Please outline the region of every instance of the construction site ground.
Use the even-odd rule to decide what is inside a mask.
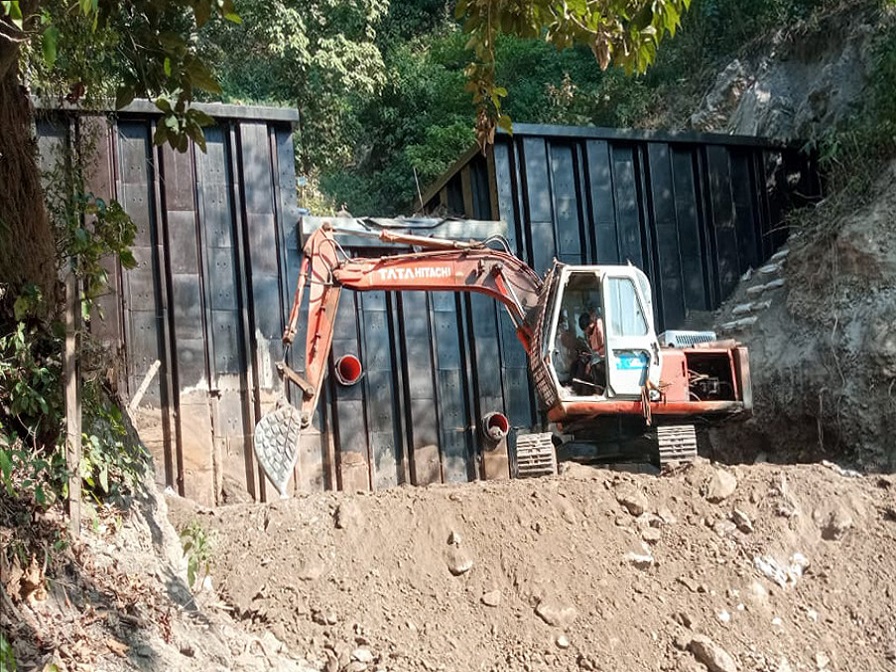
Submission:
[[[394,489],[382,492],[319,494],[267,504],[240,504],[204,510],[182,498],[168,497],[171,518],[180,529],[197,520],[214,545],[209,584],[215,595],[208,608],[228,613],[260,637],[267,633],[315,670],[457,671],[474,670],[658,670],[703,671],[896,670],[896,478],[889,474],[857,476],[832,464],[722,466],[704,460],[659,477],[569,464],[560,477]]]

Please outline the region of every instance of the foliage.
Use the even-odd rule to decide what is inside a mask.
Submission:
[[[0,668],[6,672],[16,672],[17,667],[14,653],[11,644],[6,638],[4,634],[0,632]]]
[[[157,144],[168,143],[183,152],[190,138],[204,147],[203,127],[213,122],[208,116],[189,105],[203,93],[216,94],[221,90],[207,63],[198,54],[194,33],[217,18],[237,25],[241,20],[231,0],[139,0],[125,4],[106,0],[43,0],[38,2],[2,2],[3,15],[9,17],[15,40],[24,43],[23,62],[26,80],[33,83],[40,92],[76,103],[87,95],[97,100],[114,95],[116,109],[124,107],[137,97],[154,99],[163,117],[154,137]]]
[[[355,112],[357,123],[366,131],[357,138],[351,164],[326,170],[321,178],[321,189],[333,195],[337,203],[346,202],[354,215],[392,215],[400,213],[417,200],[416,181],[423,188],[449,166],[473,141],[471,110],[463,92],[464,38],[457,30],[446,32],[428,41],[394,45],[386,55],[386,82],[378,96],[359,106]]]
[[[99,503],[110,501],[122,505],[126,499],[142,489],[150,456],[143,445],[129,436],[121,408],[109,400],[98,382],[92,381],[84,386],[85,430],[82,434],[82,452],[79,470],[86,493]]]
[[[180,534],[182,546],[187,560],[187,568],[188,582],[191,588],[195,588],[198,580],[202,579],[209,574],[213,547],[213,543],[205,529],[201,526],[199,522],[194,520],[182,530]]]
[[[48,159],[49,166],[41,175],[47,209],[54,231],[57,275],[63,277],[72,269],[80,282],[81,307],[82,319],[88,320],[97,300],[108,288],[108,270],[115,261],[124,269],[135,268],[136,261],[130,249],[136,236],[137,226],[116,199],[105,200],[87,191],[86,167],[92,166],[95,155],[95,138],[84,128],[71,148],[66,148]]]
[[[510,117],[502,112],[502,99],[507,96],[507,89],[496,84],[496,47],[499,34],[509,34],[527,38],[542,38],[560,50],[582,44],[590,48],[603,71],[612,63],[622,66],[628,73],[643,72],[655,61],[658,46],[666,34],[674,35],[680,24],[680,16],[689,6],[691,0],[562,0],[457,0],[456,17],[464,20],[464,29],[470,36],[468,47],[474,52],[474,61],[465,70],[468,80],[467,88],[477,109],[477,141],[483,146],[493,141],[496,126],[510,130]]]
[[[7,433],[25,438],[30,444],[35,445],[46,440],[55,441],[63,416],[61,385],[61,362],[58,355],[61,345],[58,338],[42,336],[36,327],[29,327],[23,322],[19,322],[13,332],[0,336],[0,413],[3,420],[2,426]]]
[[[832,194],[832,206],[843,205],[853,207],[868,197],[874,184],[878,181],[884,166],[896,156],[896,100],[891,93],[896,87],[896,25],[892,25],[880,33],[870,56],[873,65],[865,104],[848,121],[844,127],[827,129],[819,138],[810,141],[809,146],[817,150],[822,169],[828,180],[828,192]]]
[[[298,108],[300,114],[297,153],[300,172],[306,175],[351,161],[353,139],[361,132],[354,124],[352,111],[357,100],[375,95],[385,83],[383,60],[376,39],[376,27],[388,8],[388,0],[313,0],[302,3],[256,3],[240,0],[237,8],[245,20],[237,29],[224,31],[212,25],[205,33],[204,49],[210,59],[218,63],[225,100],[285,104]]]
[[[64,435],[61,430],[64,417],[60,360],[61,338],[47,337],[37,328],[19,322],[13,332],[0,337],[0,481],[9,496],[21,496],[32,499],[42,509],[67,495],[68,471],[65,458]],[[121,410],[103,391],[98,381],[88,381],[83,387],[83,408],[84,428],[80,470],[86,494],[98,501],[119,500],[140,488],[148,457],[143,448],[129,439]]]

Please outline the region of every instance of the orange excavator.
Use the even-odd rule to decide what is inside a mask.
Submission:
[[[630,265],[569,265],[556,262],[543,279],[512,252],[500,236],[484,241],[466,241],[422,236],[387,228],[367,234],[404,249],[395,254],[371,258],[350,257],[339,243],[340,234],[359,235],[357,230],[340,230],[326,222],[307,238],[292,308],[282,341],[288,346],[294,341],[305,293],[308,297],[304,376],[281,363],[277,366],[283,376],[302,390],[301,406],[284,405],[260,418],[253,438],[256,456],[266,475],[283,495],[297,459],[300,432],[309,426],[320,399],[322,383],[331,365],[339,382],[351,385],[361,377],[361,363],[352,356],[329,363],[340,291],[415,290],[482,293],[504,305],[528,358],[531,376],[550,431],[517,432],[512,458],[513,475],[522,477],[556,473],[558,457],[613,462],[638,453],[659,466],[692,459],[698,453],[695,423],[751,413],[752,397],[747,348],[734,341],[717,341],[713,332],[666,332],[658,338],[653,325],[652,293],[645,273]],[[484,440],[502,440],[511,428],[507,418],[495,412],[483,420]],[[599,344],[590,338],[598,324]]]

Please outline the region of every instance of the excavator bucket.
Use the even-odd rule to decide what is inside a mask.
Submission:
[[[286,490],[298,457],[300,432],[302,427],[300,411],[290,405],[285,405],[262,417],[256,426],[253,443],[256,457],[265,475],[275,486],[283,499],[288,496]]]

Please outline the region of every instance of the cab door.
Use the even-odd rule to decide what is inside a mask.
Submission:
[[[659,343],[652,324],[652,310],[649,296],[644,295],[644,288],[649,286],[645,277],[639,277],[640,271],[632,267],[607,271],[602,280],[602,292],[604,308],[604,326],[606,345],[606,368],[609,396],[638,399],[648,379],[657,384],[660,367],[660,354]]]

